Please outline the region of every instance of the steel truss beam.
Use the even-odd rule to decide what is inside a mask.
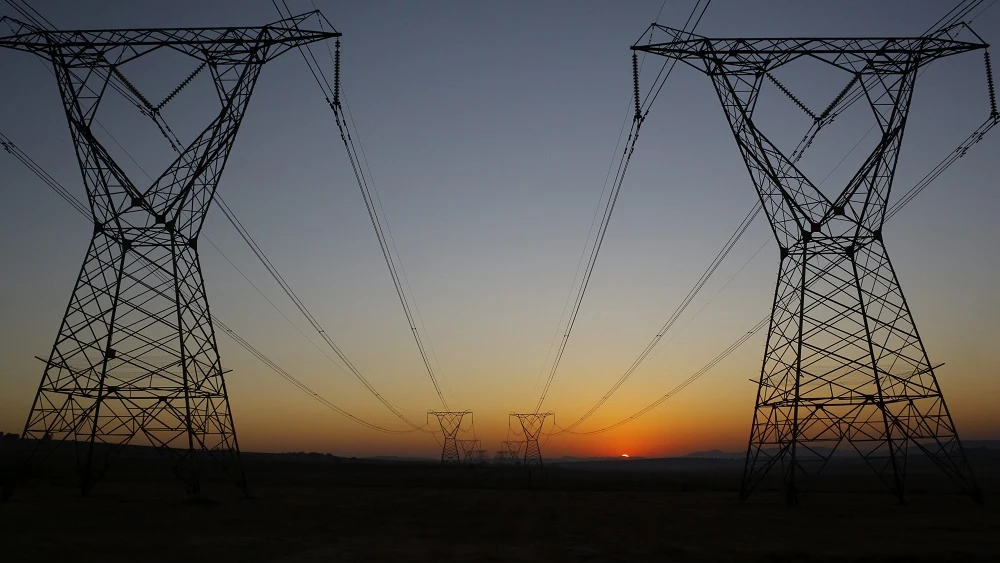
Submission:
[[[87,493],[103,473],[111,456],[131,444],[148,445],[168,454],[191,495],[200,493],[203,460],[216,461],[246,494],[246,484],[198,253],[198,238],[263,64],[293,48],[341,34],[299,28],[311,18],[323,16],[315,11],[261,27],[234,28],[85,30],[77,31],[42,30],[12,19],[14,34],[0,38],[0,47],[32,52],[48,60],[54,69],[94,222],[91,242],[42,376],[22,437],[30,444],[16,476],[5,485],[8,497],[15,482],[41,463],[59,442],[70,441],[74,444],[82,492]],[[159,49],[173,49],[201,62],[196,71],[154,109],[162,107],[203,68],[208,67],[221,108],[215,118],[150,185],[143,189],[122,170],[90,129],[108,87],[125,88],[147,101],[122,73],[128,65]]]
[[[986,47],[986,43],[959,41],[954,36],[962,24],[919,38],[815,38],[771,39],[707,38],[656,25],[672,39],[632,48],[678,60],[710,76],[780,248],[780,265],[740,494],[745,500],[772,469],[780,467],[789,506],[796,504],[803,482],[813,479],[845,442],[855,450],[902,502],[909,446],[923,452],[958,486],[978,500],[981,496],[934,372],[883,243],[882,227],[918,69],[932,60]],[[769,73],[803,56],[848,72],[851,80],[830,106],[834,107],[847,91],[861,87],[882,135],[876,147],[837,197],[829,199],[758,128],[752,116],[765,77],[803,109],[807,109]],[[818,122],[826,116],[807,111]]]

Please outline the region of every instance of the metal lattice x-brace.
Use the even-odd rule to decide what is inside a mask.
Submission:
[[[500,464],[508,464],[513,465],[520,462],[520,453],[525,444],[523,441],[517,441],[505,440],[501,442],[501,448],[497,453],[497,462]]]
[[[517,419],[521,427],[525,437],[524,444],[524,465],[529,466],[536,465],[543,466],[543,461],[539,443],[539,438],[546,420],[549,417],[554,416],[554,413],[547,412],[545,413],[513,413],[509,415]]]
[[[439,423],[443,436],[443,446],[441,460],[441,464],[462,463],[462,458],[457,439],[458,432],[460,431],[463,418],[467,415],[471,414],[471,411],[429,411],[427,415],[436,417]]]
[[[109,457],[129,444],[148,445],[170,453],[176,470],[194,495],[200,491],[201,458],[207,456],[220,464],[245,493],[246,485],[196,243],[262,65],[290,49],[340,34],[299,28],[318,11],[255,28],[141,29],[66,31],[37,29],[12,19],[16,32],[0,39],[0,47],[32,52],[52,62],[95,224],[91,241],[22,434],[31,445],[21,468],[21,477],[44,459],[57,443],[73,441],[84,493],[104,470]],[[147,100],[125,77],[125,71],[144,56],[164,47],[196,59],[196,71],[156,107],[156,111],[176,95],[202,68],[207,67],[220,103],[219,113],[150,186],[141,189],[117,164],[90,128],[108,88],[128,91]],[[9,496],[13,480],[4,491]]]
[[[485,463],[486,459],[486,451],[482,448],[480,439],[472,439],[468,440],[457,440],[459,448],[462,453],[462,457],[465,463]]]
[[[903,498],[908,444],[922,451],[964,490],[979,499],[979,493],[956,430],[883,243],[882,229],[917,70],[931,60],[985,47],[985,43],[956,41],[954,27],[919,38],[855,39],[709,39],[662,27],[673,39],[632,48],[680,60],[710,76],[780,248],[780,265],[742,487],[745,499],[775,465],[781,466],[789,505],[796,503],[801,479],[816,476],[842,443],[849,443],[898,497]],[[830,106],[835,106],[851,88],[862,88],[882,137],[853,178],[836,198],[829,199],[755,125],[752,114],[766,76],[802,109],[808,109],[770,75],[773,70],[803,56],[843,69],[851,80]],[[817,122],[827,116],[807,111]]]

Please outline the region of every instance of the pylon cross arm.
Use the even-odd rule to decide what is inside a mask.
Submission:
[[[855,176],[833,201],[800,171],[792,158],[776,147],[753,121],[753,110],[763,83],[761,74],[747,75],[743,70],[728,72],[715,61],[706,59],[705,71],[712,80],[736,141],[781,248],[786,249],[819,236],[847,237],[858,243],[878,237],[883,222],[901,140],[917,69],[914,63],[903,72],[892,72],[867,82],[859,81],[883,135]]]
[[[42,30],[12,19],[15,35],[0,37],[0,47],[31,51],[53,62],[95,220],[98,225],[118,228],[145,228],[160,225],[190,240],[197,237],[263,63],[292,48],[341,35],[335,31],[316,31],[299,28],[310,18],[320,18],[319,12],[311,12],[261,27],[243,28],[149,29],[64,31]],[[139,190],[90,131],[90,126],[110,81],[120,81],[126,88],[145,100],[118,68],[165,46],[207,63],[221,103],[220,113],[176,158],[174,162],[146,190]]]
[[[808,56],[848,70],[885,72],[889,64],[916,58],[921,66],[935,59],[987,47],[983,41],[964,41],[956,39],[957,27],[945,29],[929,35],[917,37],[849,38],[708,38],[673,28],[655,24],[651,27],[669,40],[634,44],[631,49],[676,59],[698,69],[704,61],[712,60],[713,64],[729,67],[733,71],[769,72],[800,57]]]
[[[329,31],[304,29],[300,26],[312,20],[318,21],[322,16],[317,10],[280,20],[264,26],[236,28],[168,28],[77,30],[46,30],[10,17],[4,17],[0,23],[13,28],[13,34],[0,37],[0,47],[32,52],[47,58],[52,46],[57,45],[68,53],[72,53],[82,66],[90,64],[95,57],[119,63],[124,63],[163,47],[174,49],[207,62],[232,62],[250,54],[258,56],[256,63],[264,63],[291,49],[311,43],[342,36],[330,26]]]

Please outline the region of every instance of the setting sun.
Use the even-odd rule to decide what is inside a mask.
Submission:
[[[621,457],[624,458],[629,458],[629,454],[622,454]]]

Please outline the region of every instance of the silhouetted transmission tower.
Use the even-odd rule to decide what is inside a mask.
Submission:
[[[486,450],[482,448],[480,439],[472,439],[468,440],[457,440],[462,453],[464,462],[468,464],[473,464],[477,463],[481,464],[486,462]]]
[[[460,429],[463,419],[466,415],[471,414],[471,411],[429,411],[427,415],[436,417],[442,430],[443,438],[443,445],[441,461],[442,464],[461,464],[462,458],[457,439],[457,435]]]
[[[526,466],[530,466],[534,465],[543,466],[543,460],[540,449],[539,440],[545,421],[548,417],[555,416],[550,412],[545,413],[511,413],[510,416],[517,419],[521,427],[525,437],[524,446],[524,456],[523,461]]]
[[[653,24],[669,36],[669,41],[632,46],[636,50],[676,59],[710,76],[780,248],[780,265],[741,490],[744,500],[775,465],[781,465],[788,504],[797,504],[799,479],[813,477],[843,442],[849,443],[902,501],[909,444],[921,450],[964,490],[978,500],[980,495],[953,422],[886,251],[881,232],[917,71],[932,60],[987,47],[986,43],[959,41],[955,35],[965,24],[915,38],[779,39],[707,38]],[[853,89],[860,89],[871,109],[882,137],[845,188],[830,200],[758,128],[752,117],[764,80],[773,83],[814,121],[814,130],[831,121],[837,104]],[[824,112],[812,112],[770,73],[799,58],[823,62],[847,73],[849,81]]]
[[[186,481],[189,493],[199,493],[202,457],[217,461],[246,493],[246,484],[199,260],[198,238],[262,65],[289,50],[316,41],[339,37],[340,33],[302,29],[303,24],[320,13],[312,12],[255,28],[137,29],[64,31],[40,29],[16,20],[8,20],[17,31],[0,39],[0,47],[35,53],[53,65],[94,221],[92,239],[50,355],[22,435],[33,445],[23,461],[25,473],[42,461],[50,448],[67,439],[74,441],[82,490],[87,493],[113,453],[134,442],[170,452],[175,472]],[[90,129],[107,89],[134,94],[152,117],[203,70],[209,71],[221,108],[208,125],[147,188],[139,187],[116,162]],[[192,74],[155,107],[123,74],[143,57],[161,49],[182,53],[197,63]]]
[[[467,440],[457,440],[457,445],[461,454],[462,459],[467,462],[471,460],[470,453],[481,448],[481,440],[477,439],[469,439]]]
[[[515,465],[520,463],[520,451],[525,442],[519,441],[515,441],[505,440],[501,442],[501,448],[497,451],[496,460],[497,464],[504,465]]]

